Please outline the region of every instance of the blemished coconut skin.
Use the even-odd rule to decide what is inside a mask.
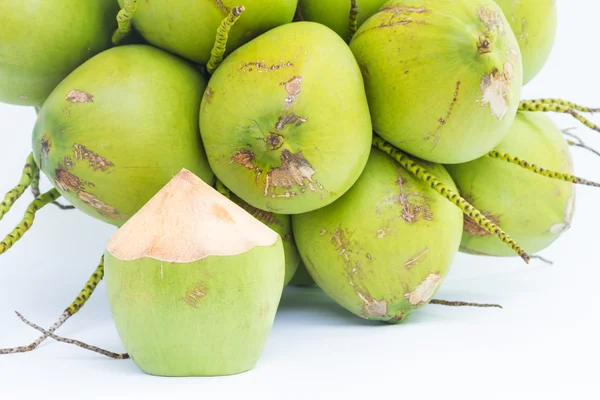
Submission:
[[[284,269],[284,255],[281,237],[189,172],[185,171],[177,176],[109,240],[105,256],[106,284],[110,307],[119,334],[128,353],[139,368],[152,375],[171,376],[211,376],[236,374],[252,369],[258,360],[269,335],[283,289]]]
[[[41,109],[33,133],[33,150],[37,164],[64,197],[76,207],[91,216],[119,227],[136,212],[182,168],[187,168],[207,182],[214,179],[204,152],[199,132],[198,113],[202,94],[206,86],[206,80],[197,69],[183,60],[161,50],[142,45],[114,47],[89,60],[68,76],[52,93]]]
[[[489,218],[500,226],[530,254],[534,254],[546,248],[570,227],[574,213],[575,197],[575,188],[574,184],[544,177],[504,161],[487,157],[464,164],[446,166],[462,195]],[[507,137],[496,149],[548,169],[568,173],[573,173],[571,154],[561,132],[548,116],[538,113],[519,112]],[[496,256],[514,256],[514,253],[495,238],[468,220],[465,220],[461,251],[474,254]]]
[[[511,125],[518,107],[522,82],[522,65],[517,41],[500,8],[491,0],[425,0],[417,2],[406,0],[391,0],[358,29],[350,44],[363,73],[374,128],[377,133],[393,145],[419,158],[438,163],[459,163],[473,160],[491,150],[503,139]]]
[[[285,274],[284,285],[288,284],[292,278],[296,276],[297,270],[301,261],[293,236],[291,221],[291,216],[282,214],[273,213],[258,209],[250,205],[233,194],[230,199],[261,222],[280,235],[283,243],[285,258]]]
[[[442,283],[460,244],[463,220],[461,211],[382,152],[373,149],[368,163],[358,182],[339,200],[327,207],[305,214],[294,215],[292,219],[296,242],[304,263],[318,286],[343,307],[362,318],[397,323],[405,319],[410,313],[428,303]],[[442,165],[423,162],[424,166],[450,188],[456,188]]]
[[[555,39],[557,27],[557,13],[556,0],[495,0],[503,11],[510,24],[519,44],[523,62],[523,80],[525,84],[532,80],[542,69],[550,55]]]
[[[0,0],[0,102],[16,105],[33,106],[40,106],[59,82],[73,70],[89,58],[110,47],[112,34],[117,25],[115,18],[119,9],[114,0],[60,0],[26,1]]]
[[[315,284],[314,279],[310,275],[304,264],[300,263],[298,267],[296,272],[290,281],[289,284],[293,286],[311,286]]]
[[[203,98],[200,114],[200,126],[208,160],[217,177],[238,196],[256,208],[283,214],[294,214],[310,211],[330,204],[348,190],[358,178],[367,160],[371,144],[372,128],[360,70],[346,43],[328,27],[312,22],[297,22],[273,29],[240,48],[227,57],[212,76]]]
[[[231,52],[245,43],[274,27],[292,22],[298,0],[245,0],[241,1],[227,0],[150,0],[152,1],[137,1],[137,9],[133,19],[134,28],[151,44],[200,64],[206,64],[210,58],[218,27],[234,7],[242,5],[246,8],[244,12],[228,34],[227,51]],[[123,6],[125,0],[119,0],[119,4]]]
[[[351,0],[299,0],[298,5],[298,9],[299,17],[303,20],[317,22],[327,26],[333,30],[345,40],[348,38],[349,30],[349,20],[351,5]],[[357,25],[360,26],[382,6],[387,0],[357,0],[358,11]]]

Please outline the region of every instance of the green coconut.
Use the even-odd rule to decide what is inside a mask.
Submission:
[[[357,183],[340,199],[327,207],[305,214],[294,215],[292,219],[296,243],[307,269],[319,287],[346,309],[363,318],[394,323],[400,322],[412,312],[428,303],[442,283],[460,244],[463,221],[461,210],[434,191],[384,153],[373,149],[366,168]],[[456,189],[451,178],[441,165],[423,162],[428,171],[434,174],[449,188]]]
[[[305,265],[301,262],[298,267],[296,272],[290,281],[289,284],[293,286],[311,286],[315,284],[314,279],[310,275]]]
[[[268,338],[283,289],[284,269],[284,253],[280,236],[188,171],[184,170],[174,178],[147,204],[110,238],[105,255],[106,285],[110,306],[116,327],[128,353],[141,370],[149,374],[167,376],[207,376],[235,374],[253,369]]]
[[[285,274],[284,285],[287,285],[293,277],[297,275],[297,270],[301,261],[293,236],[291,221],[291,216],[282,214],[278,214],[265,211],[256,208],[245,202],[235,195],[231,195],[231,200],[268,227],[279,234],[282,240],[285,256]]]
[[[134,29],[140,33],[149,43],[153,45],[201,64],[206,64],[210,58],[211,51],[215,42],[215,36],[221,21],[225,19],[233,8],[240,5],[246,7],[243,15],[228,34],[227,50],[232,51],[259,35],[275,27],[291,22],[293,18],[297,4],[297,0],[251,0],[235,1],[231,0],[185,1],[153,0],[151,1],[137,1],[137,9],[133,18]],[[124,6],[124,0],[119,0],[119,5]]]
[[[0,102],[17,105],[34,106],[41,105],[58,83],[73,70],[85,61],[110,46],[112,34],[117,25],[115,18],[119,9],[114,0],[61,0],[27,1],[0,0]]]
[[[344,39],[348,38],[349,30],[349,19],[351,7],[351,0],[298,0],[298,15],[301,20],[317,22],[327,26],[333,30]],[[382,6],[387,0],[356,0],[358,8],[357,25],[360,26]]]
[[[362,70],[375,131],[394,146],[423,159],[443,163],[457,163],[471,161],[490,151],[503,139],[512,123],[518,107],[522,82],[522,62],[517,41],[506,19],[497,5],[491,0],[425,0],[418,2],[406,0],[391,0],[356,31],[350,46]]]
[[[503,11],[510,24],[519,44],[523,62],[523,76],[524,84],[529,82],[541,71],[550,55],[555,39],[557,27],[557,15],[556,0],[495,0]]]
[[[210,164],[217,177],[233,192],[252,206],[263,210],[286,214],[292,214],[310,211],[331,203],[349,189],[358,178],[368,158],[372,135],[372,128],[360,70],[346,43],[328,27],[312,22],[297,22],[273,29],[230,54],[212,76],[203,98],[200,115],[202,137]]]
[[[206,81],[198,70],[186,62],[161,50],[142,45],[133,45],[113,48],[93,57],[73,72],[55,89],[41,108],[33,133],[33,150],[37,164],[58,190],[70,203],[91,216],[112,224],[120,226],[135,213],[181,169],[185,167],[209,183],[214,179],[206,158],[199,133],[198,112]]]
[[[573,183],[556,180],[535,174],[517,165],[510,164],[502,160],[485,156],[472,162],[456,165],[448,165],[447,168],[464,198],[468,200],[491,220],[501,227],[530,254],[534,254],[546,248],[570,227],[574,212],[575,198],[575,188]],[[566,173],[572,173],[573,167],[570,152],[561,132],[548,116],[539,113],[519,112],[507,137],[496,149],[502,152],[516,156],[550,170]],[[468,253],[497,256],[514,256],[515,254],[495,238],[466,217],[460,251]]]

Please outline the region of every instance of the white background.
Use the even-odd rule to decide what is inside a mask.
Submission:
[[[520,259],[493,259],[459,255],[437,298],[500,303],[505,309],[458,309],[429,305],[396,327],[365,322],[344,311],[317,289],[286,291],[269,342],[257,367],[251,372],[233,377],[172,379],[152,377],[141,373],[131,361],[116,361],[50,340],[33,353],[0,357],[0,399],[25,399],[34,395],[68,399],[165,397],[170,398],[332,398],[384,398],[506,399],[600,398],[598,363],[600,356],[600,262],[597,254],[600,190],[579,186],[576,215],[571,230],[542,255],[555,261],[554,267],[535,261],[527,267]],[[40,211],[33,229],[11,250],[0,258],[0,347],[24,345],[36,338],[38,333],[20,322],[12,312],[17,309],[39,324],[49,327],[76,295],[95,267],[112,228],[77,211],[63,212],[52,206]],[[572,0],[559,2],[559,31],[555,49],[545,70],[524,90],[523,98],[556,97],[574,100],[582,104],[600,106],[599,51],[597,40],[600,36],[600,4],[591,0]],[[34,116],[34,109],[0,105],[0,192],[7,192],[17,181],[29,148]],[[110,316],[103,283],[83,310],[58,332],[117,351],[124,351]],[[600,182],[600,159],[575,148],[576,171],[580,175]],[[0,223],[2,236],[17,223],[32,195],[28,193]],[[581,128],[576,132],[600,149],[600,134]],[[557,115],[554,119],[563,128],[576,125],[569,117]]]

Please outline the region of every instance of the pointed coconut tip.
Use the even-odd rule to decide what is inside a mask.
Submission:
[[[183,169],[108,240],[107,249],[114,257],[125,261],[143,258],[150,258],[166,262],[183,263],[193,262],[209,256],[230,256],[244,253],[256,247],[270,247],[279,239],[279,235],[188,170]]]

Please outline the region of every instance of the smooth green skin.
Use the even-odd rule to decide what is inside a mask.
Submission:
[[[425,0],[418,2],[403,0],[392,0],[360,27],[350,44],[363,73],[374,129],[382,137],[400,149],[426,160],[442,163],[457,163],[471,161],[490,151],[503,139],[512,123],[519,103],[522,80],[522,68],[517,41],[501,11],[492,0]],[[493,115],[491,107],[483,104],[482,80],[496,69],[502,75],[506,63],[511,63],[513,73],[507,96],[506,112]],[[489,33],[477,13],[483,6],[496,12],[504,27],[504,36],[494,27]],[[478,45],[481,37],[486,37],[491,41],[492,52],[479,54]],[[407,11],[406,7],[430,10],[425,12]],[[394,11],[393,7],[405,7],[404,11]]]
[[[318,286],[343,307],[362,318],[397,323],[429,301],[431,297],[424,299],[422,303],[414,305],[405,298],[405,294],[410,293],[433,272],[441,277],[440,284],[447,273],[460,244],[463,220],[461,211],[382,152],[373,149],[365,170],[358,181],[347,194],[330,206],[306,214],[294,215],[292,219],[296,243],[306,267]],[[404,200],[413,207],[428,205],[432,218],[425,220],[422,213],[411,223],[403,218]],[[457,189],[442,165],[423,162],[424,166],[450,188]],[[387,301],[387,312],[372,313],[366,305],[374,301]],[[405,264],[424,252],[428,248],[424,256],[409,268]],[[404,180],[404,185],[399,184],[399,176]]]
[[[546,248],[569,228],[574,213],[575,189],[574,184],[544,177],[500,160],[484,157],[465,164],[446,166],[455,181],[463,196],[482,212],[491,215],[498,220],[498,225],[505,231],[530,254],[534,254]],[[572,173],[572,159],[567,145],[561,132],[548,116],[540,113],[519,112],[507,137],[496,149],[514,155],[545,168],[566,173]],[[516,255],[493,235],[481,236],[471,234],[465,230],[461,244],[461,251],[475,254],[512,257]]]
[[[282,238],[285,257],[285,273],[284,286],[288,284],[292,278],[296,275],[297,270],[301,261],[293,236],[291,221],[291,216],[287,215],[271,213],[253,207],[236,196],[232,194],[230,199],[237,204],[261,222],[277,233]]]
[[[233,7],[244,5],[245,11],[230,31],[227,44],[228,53],[259,35],[275,27],[292,21],[297,4],[297,0],[245,0],[241,1],[227,0],[150,0],[152,1],[137,1],[137,10],[133,18],[133,26],[150,44],[201,64],[206,64],[210,58],[210,54],[214,44],[217,30],[221,22],[226,18]],[[123,6],[125,0],[119,0],[119,4]]]
[[[311,286],[315,284],[314,279],[310,275],[304,263],[300,263],[296,272],[290,281],[289,284],[293,286]]]
[[[55,87],[74,69],[93,56],[111,46],[111,36],[117,25],[115,18],[118,12],[118,7],[114,0],[60,0],[28,1],[0,0],[0,102],[16,105],[33,106],[40,106]]]
[[[522,56],[523,60],[523,79],[525,84],[532,80],[542,69],[548,59],[554,44],[557,27],[557,15],[556,0],[494,0],[504,12],[517,38]]]
[[[345,40],[348,38],[349,30],[349,19],[351,4],[351,0],[299,0],[298,7],[298,12],[303,20],[317,22],[327,26],[333,30]],[[367,19],[377,12],[380,7],[389,0],[357,0],[358,9],[359,9],[357,22],[360,27]]]
[[[285,214],[294,214],[310,211],[330,204],[350,188],[359,177],[367,161],[371,145],[372,127],[361,75],[355,60],[345,42],[329,28],[313,22],[297,22],[273,29],[237,50],[227,57],[211,78],[201,106],[200,121],[202,137],[210,164],[217,177],[236,194],[251,205],[260,209]],[[312,187],[304,172],[308,170],[294,167],[293,171],[302,175],[301,185],[295,183],[276,186],[273,179],[269,180],[268,192],[265,196],[266,177],[282,165],[281,156],[285,150],[304,158],[314,171]],[[288,124],[281,130],[276,129],[279,118],[293,113],[308,120],[300,125]],[[254,155],[254,170],[232,160],[241,151],[251,151]],[[288,102],[289,96],[285,83],[302,78],[300,90],[293,102]],[[278,150],[270,150],[265,139],[274,134],[280,134],[284,143]],[[258,68],[248,63],[261,63],[266,67]],[[283,67],[271,69],[272,64]]]
[[[44,173],[70,203],[91,216],[120,227],[183,168],[190,170],[206,182],[212,183],[214,178],[205,156],[199,132],[198,113],[202,94],[206,86],[205,78],[190,64],[161,50],[142,45],[115,47],[94,57],[78,68],[55,89],[41,109],[33,133],[33,148],[36,161]],[[75,144],[81,145],[114,165],[103,168],[96,168],[76,151]],[[74,103],[66,99],[66,95],[74,89],[93,95],[93,102]],[[42,151],[42,141],[47,142],[47,152]]]
[[[284,255],[282,243],[279,238],[272,247],[258,247],[237,256],[210,256],[195,262],[184,264],[169,263],[147,258],[131,261],[121,261],[106,251],[105,279],[110,307],[117,330],[129,355],[139,368],[148,374],[164,376],[213,376],[237,374],[252,369],[258,361],[270,333],[283,289],[284,269]],[[199,290],[203,295],[194,291]]]

